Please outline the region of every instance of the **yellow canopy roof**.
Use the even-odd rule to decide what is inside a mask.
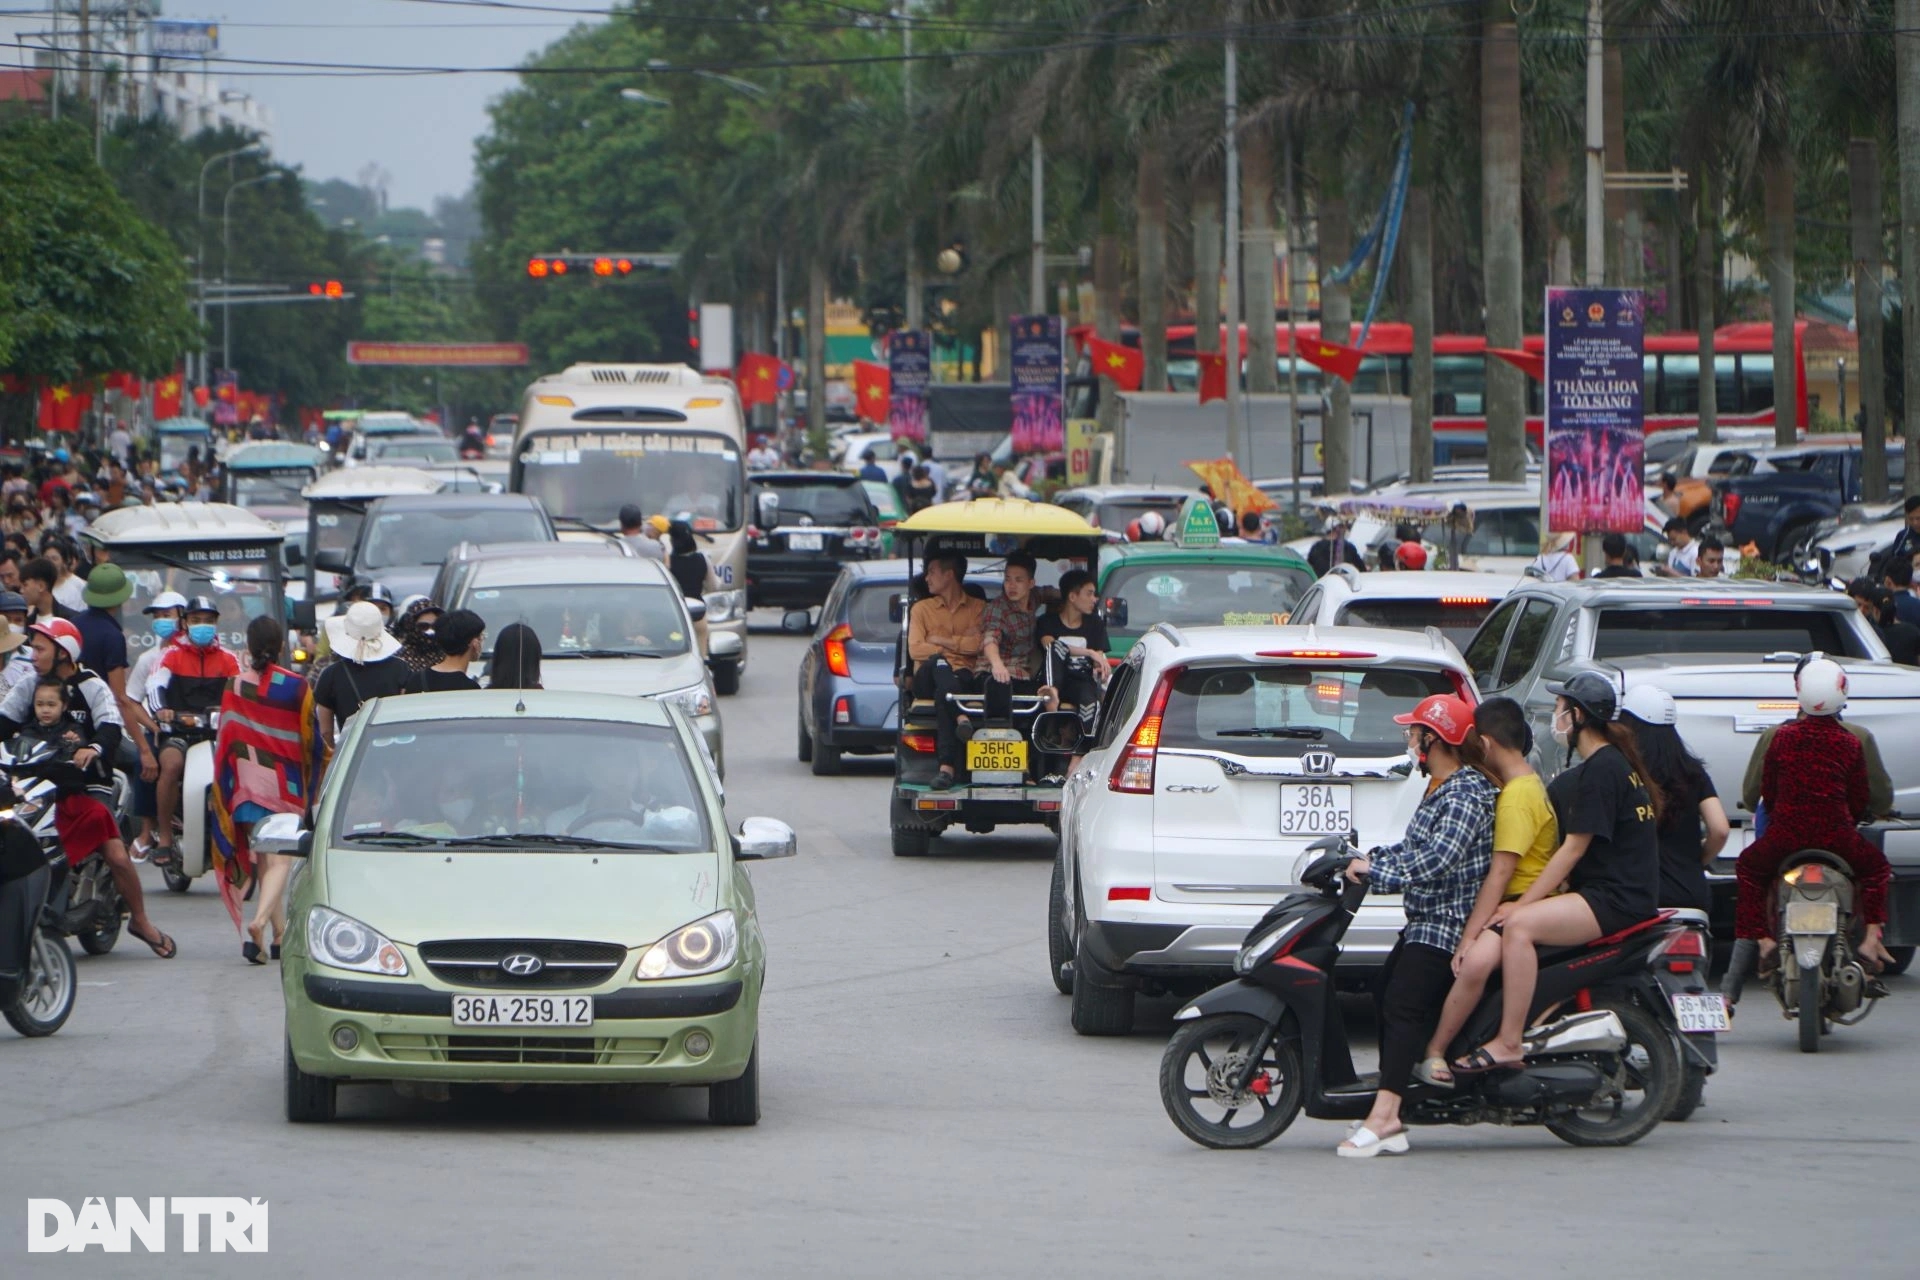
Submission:
[[[1102,538],[1102,533],[1076,513],[1062,506],[1023,499],[980,498],[968,501],[950,502],[925,508],[895,526],[896,534],[1007,534],[1023,537],[1038,536]]]

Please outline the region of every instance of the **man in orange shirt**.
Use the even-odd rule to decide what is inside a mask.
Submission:
[[[963,583],[967,566],[964,556],[945,554],[929,558],[925,574],[929,595],[915,604],[909,619],[908,652],[914,664],[913,693],[916,698],[930,698],[936,701],[938,771],[931,785],[936,791],[953,787],[960,755],[956,716],[946,696],[954,692],[976,692],[981,684],[976,668],[983,643],[984,602],[966,593]]]

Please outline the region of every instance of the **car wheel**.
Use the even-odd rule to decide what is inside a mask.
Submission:
[[[1049,894],[1047,931],[1049,959],[1052,981],[1061,995],[1071,995],[1073,991],[1071,972],[1067,966],[1073,961],[1074,951],[1063,922],[1065,913],[1064,874],[1060,856],[1056,855]]]
[[[743,1075],[734,1080],[715,1083],[709,1086],[708,1115],[711,1123],[724,1126],[751,1126],[757,1124],[761,1116],[758,1078],[757,1038]]]
[[[842,758],[842,750],[817,740],[813,745],[811,756],[811,772],[816,776],[835,776],[841,774]]]
[[[723,662],[713,665],[712,674],[716,693],[721,696],[733,696],[739,693],[742,676],[740,664],[736,662]]]
[[[931,840],[936,833],[922,825],[896,795],[890,807],[890,831],[892,850],[895,857],[923,857],[929,853]]]
[[[1089,1036],[1117,1036],[1129,1034],[1133,1028],[1135,991],[1116,975],[1104,970],[1087,952],[1083,935],[1074,955],[1071,991],[1071,1025],[1078,1034]]]
[[[808,763],[813,760],[814,752],[814,743],[805,726],[804,719],[798,719],[797,724],[797,758],[800,763]]]
[[[333,1121],[336,1112],[337,1082],[332,1079],[309,1074],[299,1067],[292,1052],[290,1041],[286,1041],[284,1052],[284,1103],[286,1120],[291,1123],[323,1123]]]

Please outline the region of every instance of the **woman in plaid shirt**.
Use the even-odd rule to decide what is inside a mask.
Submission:
[[[1408,740],[1433,783],[1407,827],[1404,839],[1352,862],[1345,873],[1354,881],[1370,876],[1372,890],[1401,893],[1408,922],[1386,963],[1381,1004],[1380,1083],[1370,1115],[1337,1150],[1338,1156],[1362,1158],[1407,1152],[1410,1143],[1400,1117],[1401,1103],[1453,980],[1452,957],[1491,861],[1494,813],[1499,790],[1482,770],[1471,706],[1458,696],[1431,695],[1395,722],[1408,726]]]

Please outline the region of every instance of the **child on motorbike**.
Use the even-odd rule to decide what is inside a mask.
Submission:
[[[1806,848],[1825,849],[1845,859],[1852,868],[1858,893],[1857,908],[1866,933],[1856,953],[1874,971],[1892,962],[1881,940],[1886,918],[1890,868],[1884,853],[1860,835],[1855,824],[1870,815],[1869,787],[1864,747],[1838,720],[1847,699],[1846,671],[1828,658],[1805,663],[1795,680],[1802,717],[1779,727],[1763,761],[1760,794],[1768,809],[1766,832],[1741,853],[1737,862],[1736,943],[1722,987],[1729,1004],[1737,1003],[1746,974],[1757,954],[1762,970],[1769,969],[1778,944],[1771,936],[1770,904],[1775,872],[1786,858]]]
[[[1403,1154],[1410,1148],[1399,1108],[1452,978],[1455,948],[1491,861],[1497,792],[1483,772],[1471,706],[1453,694],[1427,696],[1409,713],[1395,717],[1433,784],[1408,824],[1404,839],[1350,863],[1345,874],[1353,881],[1370,878],[1373,891],[1401,893],[1408,922],[1385,965],[1381,1011],[1380,1083],[1370,1115],[1335,1151],[1340,1157],[1369,1158],[1382,1153]]]

